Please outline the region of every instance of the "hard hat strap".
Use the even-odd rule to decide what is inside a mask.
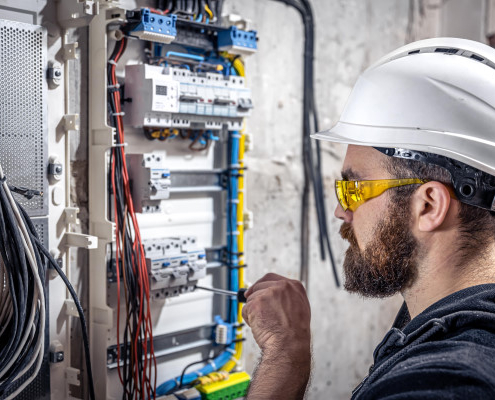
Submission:
[[[461,202],[495,212],[495,177],[459,161],[443,156],[435,154],[400,148],[387,148],[375,147],[375,149],[388,156],[409,160],[418,161],[439,166],[447,170],[451,176],[451,180],[456,196]]]

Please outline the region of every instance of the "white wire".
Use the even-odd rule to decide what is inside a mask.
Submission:
[[[33,323],[36,309],[38,309],[39,317],[39,333],[34,348],[33,356],[29,362],[22,371],[18,372],[16,376],[12,381],[13,382],[24,376],[36,361],[36,365],[30,377],[25,380],[8,398],[14,398],[30,384],[38,374],[42,364],[44,348],[45,334],[45,321],[46,311],[44,287],[39,276],[35,253],[28,230],[25,225],[23,219],[5,180],[2,184],[17,222],[22,242],[31,272],[35,283],[30,318],[27,324],[28,328],[23,334],[22,339],[15,354],[11,358],[7,365],[0,371],[0,378],[4,376],[17,359],[26,346],[33,346],[32,341],[36,331],[36,325]],[[3,169],[0,164],[0,179],[4,179]],[[3,264],[4,272],[8,272]],[[10,308],[12,308],[11,300],[9,300]],[[5,290],[5,286],[3,286],[1,291]],[[5,281],[0,283],[4,285]]]

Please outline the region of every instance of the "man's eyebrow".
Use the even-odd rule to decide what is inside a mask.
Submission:
[[[341,175],[343,180],[361,180],[361,178],[359,174],[350,168],[346,169],[341,171]]]

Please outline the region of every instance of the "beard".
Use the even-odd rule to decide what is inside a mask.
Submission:
[[[418,244],[411,231],[409,207],[402,208],[395,203],[391,201],[391,207],[388,214],[378,225],[372,239],[362,252],[359,246],[351,224],[343,223],[340,230],[342,238],[349,241],[350,245],[346,252],[343,267],[345,279],[344,287],[347,291],[367,297],[383,298],[391,296],[409,287],[414,281],[418,267]]]

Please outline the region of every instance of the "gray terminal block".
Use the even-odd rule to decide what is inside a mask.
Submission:
[[[169,198],[171,185],[170,170],[167,168],[165,152],[156,151],[151,153],[131,154],[126,155],[127,160],[132,192],[133,201],[137,212],[148,212],[152,209],[160,206],[161,201]]]

